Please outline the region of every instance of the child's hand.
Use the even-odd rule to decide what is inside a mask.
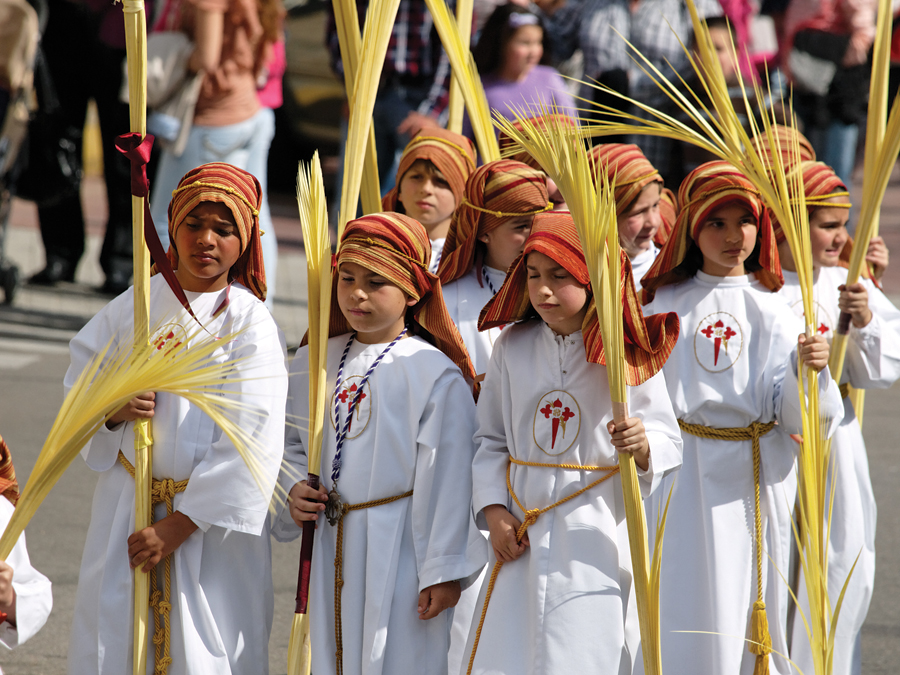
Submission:
[[[460,581],[450,581],[437,584],[426,588],[420,592],[418,602],[418,611],[420,620],[427,620],[436,617],[445,609],[454,607],[458,603],[461,593]]]
[[[142,570],[147,573],[164,558],[175,550],[197,529],[197,525],[188,517],[176,510],[172,515],[167,516],[151,526],[133,534],[127,539],[130,565],[133,570],[145,562]]]
[[[872,237],[867,250],[866,261],[872,265],[872,273],[875,280],[880,281],[884,274],[889,264],[889,251],[882,237]]]
[[[801,363],[814,370],[820,372],[828,365],[829,351],[829,346],[824,336],[817,334],[810,338],[802,334],[798,337],[798,352]]]
[[[851,314],[853,325],[857,328],[864,328],[872,319],[873,315],[868,305],[868,295],[864,285],[860,281],[849,286],[842,284],[837,288],[840,292],[839,301],[839,307],[841,311]]]
[[[138,419],[149,419],[153,417],[155,405],[155,392],[147,392],[132,399],[112,415],[105,425],[111,429],[123,422],[132,421]]]
[[[295,484],[291,489],[288,496],[290,515],[296,524],[302,527],[305,521],[316,521],[319,517],[319,513],[325,511],[325,504],[329,494],[320,486],[318,490],[312,488],[307,485],[307,480]]]
[[[14,569],[5,562],[0,560],[0,624],[5,620],[15,625],[15,606],[16,596],[15,591],[12,585]]]
[[[505,563],[512,562],[522,555],[530,544],[527,533],[524,534],[521,542],[516,543],[516,533],[521,525],[520,521],[511,514],[505,506],[498,504],[492,504],[483,509],[484,514],[487,521],[490,533],[490,538],[497,560]]]
[[[631,453],[637,465],[641,470],[646,471],[649,465],[650,448],[642,421],[638,418],[628,418],[619,422],[610,421],[607,426],[611,439],[612,444],[619,453]]]

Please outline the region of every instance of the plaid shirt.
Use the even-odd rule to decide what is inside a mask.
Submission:
[[[401,0],[389,43],[382,75],[383,82],[395,76],[413,79],[419,78],[431,84],[427,97],[419,107],[418,112],[440,119],[448,104],[451,69],[449,61],[443,49],[431,16],[426,7],[424,0]],[[333,8],[329,5],[329,14],[326,32],[326,44],[330,53],[332,70],[340,77],[344,76]],[[357,10],[362,27],[368,6],[368,0],[357,0]],[[447,0],[447,5],[454,11],[456,0]]]
[[[584,57],[584,79],[599,77],[601,73],[612,70],[626,70],[628,74],[630,97],[655,108],[667,107],[669,99],[641,69],[647,65],[638,57],[637,63],[632,57],[635,52],[626,46],[625,39],[667,77],[674,78],[673,68],[682,74],[689,67],[685,49],[689,48],[693,32],[689,13],[685,0],[641,0],[633,12],[629,10],[628,0],[588,0],[582,19],[579,38]],[[636,136],[629,140],[639,145],[647,158],[664,175],[668,174],[671,143],[668,139],[651,136]],[[700,18],[722,15],[722,10],[716,0],[695,0]],[[584,88],[581,95],[592,99],[593,89]]]

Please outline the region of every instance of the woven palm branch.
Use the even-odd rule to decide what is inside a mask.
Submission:
[[[465,36],[443,0],[426,0],[426,4],[432,16],[437,31],[450,62],[455,79],[463,96],[482,161],[486,163],[500,158],[499,145],[493,127],[485,93],[470,50],[468,31]]]
[[[331,249],[329,237],[327,206],[319,157],[316,151],[308,168],[301,165],[298,173],[297,196],[307,261],[308,295],[308,327],[309,386],[308,485],[318,488],[324,425],[327,412],[327,350],[332,283]],[[311,659],[308,604],[308,593],[315,525],[311,520],[303,525],[297,600],[288,651],[288,675],[308,675],[311,668]]]
[[[599,319],[615,422],[628,418],[626,385],[621,277],[621,255],[618,237],[614,188],[603,170],[595,185],[593,165],[577,129],[550,115],[550,110],[542,105],[541,116],[547,121],[537,124],[528,111],[514,110],[515,120],[510,121],[497,116],[496,125],[536,160],[558,187],[571,213],[578,231],[590,276]],[[645,672],[657,675],[662,672],[659,620],[659,568],[664,520],[659,524],[654,559],[650,558],[646,519],[634,459],[631,454],[619,454],[619,464],[633,569]]]

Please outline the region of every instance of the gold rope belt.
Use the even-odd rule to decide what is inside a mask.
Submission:
[[[172,660],[170,654],[171,566],[171,554],[163,558],[164,572],[164,582],[162,593],[158,586],[157,565],[151,570],[150,599],[150,606],[154,612],[155,626],[153,641],[155,648],[154,667],[154,675],[165,675]],[[151,483],[151,525],[155,522],[152,507],[165,502],[167,515],[173,514],[173,499],[175,494],[184,492],[188,484],[188,480],[175,481],[171,479],[153,479]],[[117,459],[131,476],[135,477],[135,468],[120,450]]]
[[[619,466],[586,466],[571,464],[560,464],[529,462],[516,459],[510,456],[506,474],[507,485],[509,492],[516,504],[523,512],[525,516],[515,535],[517,543],[521,542],[528,528],[537,520],[539,516],[571,500],[605,481],[619,472]],[[543,508],[529,510],[520,502],[511,485],[510,472],[512,464],[535,467],[587,471],[606,471],[606,474],[570,495]],[[492,570],[467,670],[467,675],[471,674],[488,606],[499,571],[503,565],[503,561],[497,560]]]
[[[755,533],[756,545],[757,599],[753,606],[753,616],[751,628],[751,639],[748,646],[749,651],[757,656],[757,663],[754,672],[767,672],[768,654],[772,651],[770,635],[768,629],[762,586],[762,524],[760,508],[760,438],[771,431],[775,427],[775,422],[754,422],[747,428],[716,428],[686,423],[679,418],[678,422],[682,431],[697,437],[716,440],[743,441],[751,440],[754,482]]]
[[[412,496],[413,490],[391,497],[355,504],[342,504],[342,509],[337,521],[336,550],[334,563],[335,569],[335,580],[334,589],[336,652],[336,675],[343,675],[342,658],[342,632],[341,601],[342,587],[344,583],[342,575],[343,563],[343,528],[344,518],[349,512],[371,508],[395,502]]]

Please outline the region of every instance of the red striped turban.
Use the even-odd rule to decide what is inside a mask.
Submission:
[[[260,300],[265,300],[267,291],[264,265],[260,239],[259,212],[262,201],[262,191],[259,181],[248,172],[226,163],[209,163],[191,170],[181,180],[173,192],[168,211],[169,219],[168,229],[170,244],[167,254],[173,269],[178,269],[178,256],[174,244],[176,231],[193,209],[203,202],[216,202],[225,204],[233,215],[241,242],[241,255],[229,272],[229,281],[236,281],[244,285]]]
[[[0,493],[10,501],[15,506],[18,500],[19,494],[19,490],[10,451],[5,441],[0,436]]]
[[[729,204],[738,203],[748,209],[758,221],[758,261],[761,268],[754,274],[769,290],[776,291],[784,284],[776,243],[768,213],[753,183],[734,167],[726,162],[718,160],[701,164],[686,177],[680,188],[678,198],[680,209],[673,233],[642,280],[644,305],[652,300],[658,288],[684,280],[686,276],[678,267],[684,262],[692,248],[696,246],[696,239],[702,227],[711,214]]]
[[[533,168],[543,170],[539,163],[525,150],[512,139],[505,132],[501,131],[498,139],[501,155],[513,160],[521,162]],[[549,120],[552,123],[561,123],[570,126],[576,126],[576,122],[571,116],[562,114],[548,114],[530,118],[528,121],[540,128],[545,129]],[[521,131],[523,125],[517,120],[512,123],[515,128]]]
[[[588,287],[590,295],[590,278],[574,221],[568,212],[551,212],[536,216],[523,253],[512,266],[502,287],[490,302],[482,310],[478,326],[481,331],[497,326],[538,316],[531,304],[527,286],[526,258],[528,253],[535,251],[548,256],[564,268],[580,283]],[[660,314],[644,317],[634,288],[630,263],[623,251],[621,257],[626,379],[628,385],[634,386],[647,380],[660,370],[677,342],[679,330],[677,313]],[[605,358],[595,300],[592,296],[582,327],[587,361],[605,365]]]
[[[662,248],[668,240],[674,228],[677,217],[677,199],[674,193],[668,188],[663,188],[661,192],[659,206],[661,220],[661,224],[653,240],[657,248]]]
[[[348,223],[339,247],[334,271],[329,336],[349,333],[352,329],[340,309],[337,299],[338,271],[340,264],[348,262],[357,264],[382,276],[418,302],[406,311],[411,332],[424,337],[453,360],[465,376],[474,379],[474,370],[459,332],[448,313],[443,298],[440,280],[427,270],[432,248],[425,229],[417,220],[391,211],[364,216]]]
[[[822,162],[812,161],[803,161],[799,166],[795,166],[788,174],[790,176],[795,175],[798,170],[802,173],[807,210],[811,214],[814,209],[824,206],[850,209],[851,205],[847,188],[831,167]],[[778,243],[785,241],[785,237],[782,227],[775,217],[771,215],[773,229]],[[842,203],[827,203],[827,200],[834,197],[841,197],[845,198]],[[789,179],[787,189],[791,189],[792,183]],[[792,203],[796,197],[791,195]]]
[[[794,136],[799,144],[799,161],[814,161],[816,156],[812,145],[806,137],[794,128],[782,125],[774,125],[771,130],[776,146],[779,150],[784,164],[789,165],[793,163],[791,147]],[[759,141],[758,151],[764,162],[768,159],[771,166],[771,152],[766,134],[760,133],[757,137]]]
[[[439,128],[426,128],[412,138],[401,155],[396,178],[396,185],[382,198],[382,206],[385,211],[402,211],[403,207],[399,200],[399,187],[404,175],[417,160],[429,160],[442,175],[448,184],[458,206],[463,195],[467,179],[476,166],[476,153],[471,140],[459,134]]]
[[[589,153],[596,173],[605,169],[610,183],[615,182],[614,195],[617,215],[623,215],[625,211],[639,196],[644,187],[654,182],[659,183],[661,189],[663,181],[658,171],[643,154],[637,145],[613,143],[595,145]]]
[[[475,262],[478,238],[496,228],[509,219],[538,213],[549,210],[552,206],[549,201],[545,173],[513,160],[498,160],[483,165],[473,172],[466,184],[465,194],[454,213],[443,250],[438,275],[445,284],[460,278],[469,272]]]

